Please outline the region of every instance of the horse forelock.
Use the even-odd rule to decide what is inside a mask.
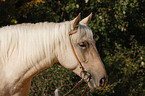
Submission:
[[[75,42],[79,42],[81,40],[85,37],[85,39],[89,39],[93,40],[93,34],[91,29],[86,25],[79,24],[78,28],[77,29],[77,33],[73,35],[73,39]]]

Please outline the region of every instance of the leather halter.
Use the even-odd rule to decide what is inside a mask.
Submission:
[[[78,58],[78,57],[75,51],[71,41],[71,38],[69,38],[70,43],[72,51],[78,63],[81,70],[80,75],[82,78],[83,79],[87,81],[88,83],[91,78],[91,74],[83,67],[83,65]],[[69,36],[77,32],[77,30],[71,32],[70,31]]]
[[[78,31],[76,30],[69,33],[69,39],[72,51],[78,63],[81,70],[80,74],[82,78],[71,90],[64,95],[64,96],[68,96],[68,94],[69,94],[75,89],[80,86],[83,81],[84,80],[88,82],[89,82],[92,77],[90,73],[84,68],[82,64],[78,58],[78,57],[75,51],[71,41],[70,35],[72,35],[76,33]],[[84,96],[85,95],[89,88],[88,86],[87,86],[84,91],[82,95],[80,96]],[[100,88],[97,89],[103,89],[106,85],[106,82],[104,86],[104,87]],[[104,81],[107,82],[107,81],[108,80]]]
[[[85,80],[86,80],[88,83],[91,78],[91,74],[86,70],[85,69],[82,64],[78,58],[78,56],[77,56],[71,41],[71,40],[70,36],[69,39],[72,51],[78,63],[81,70],[80,75],[82,78],[69,92],[68,92],[63,96],[68,96],[68,94],[69,94],[75,89],[80,86],[84,79]],[[80,96],[84,96],[87,91],[88,91],[89,87],[87,86],[84,91],[82,95]],[[77,30],[71,32],[70,31],[69,36],[77,32]]]

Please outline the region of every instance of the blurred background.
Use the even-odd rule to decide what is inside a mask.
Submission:
[[[101,90],[97,90],[93,92],[88,92],[85,96],[145,96],[145,0],[0,0],[0,27],[8,25],[12,25],[17,24],[24,23],[51,22],[57,22],[68,21],[74,19],[80,12],[83,19],[92,12],[93,16],[89,26],[92,29],[98,50],[106,68],[109,77],[107,86]],[[54,64],[53,66],[45,70],[34,77],[31,84],[30,95],[28,96],[54,96],[54,90],[59,87],[61,95],[62,95],[69,91],[81,78],[79,77],[69,70],[66,69],[59,64]],[[83,84],[75,90],[73,92],[70,96],[80,96],[84,90],[84,86],[88,86],[84,81]]]

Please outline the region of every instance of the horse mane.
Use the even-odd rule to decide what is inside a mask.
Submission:
[[[32,64],[36,63],[34,61],[38,60],[38,61],[42,58],[47,57],[49,64],[51,64],[51,60],[56,56],[52,55],[54,54],[54,52],[58,53],[62,55],[67,49],[68,51],[67,46],[71,46],[67,44],[69,44],[69,33],[71,30],[71,22],[70,21],[59,23],[50,23],[46,22],[33,24],[31,23],[26,23],[14,25],[7,26],[0,28],[0,64],[3,64],[20,60],[20,62],[24,62],[26,64]],[[85,25],[80,25],[79,23],[78,31],[80,31],[72,37],[79,38],[75,40],[78,40],[87,34],[90,37],[92,37],[92,32],[87,32],[90,31],[91,31],[91,29]]]
[[[24,61],[26,60],[30,63],[34,63],[32,62],[36,59],[40,59],[41,55],[45,55],[45,57],[48,57],[49,61],[47,62],[51,63],[52,54],[53,54],[56,49],[58,52],[63,54],[66,49],[66,44],[69,44],[69,36],[68,34],[71,28],[71,23],[69,22],[55,23],[51,23],[45,22],[43,23],[38,23],[34,24],[30,23],[26,23],[14,25],[7,26],[0,28],[0,64],[5,64],[5,63],[10,61],[11,59],[11,62],[17,59]],[[35,56],[40,56],[38,57],[33,57]],[[42,54],[43,53],[45,54]]]

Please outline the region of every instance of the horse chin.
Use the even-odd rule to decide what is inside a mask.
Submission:
[[[89,83],[88,81],[88,85],[91,91],[92,90],[93,91],[99,88],[99,86],[95,83],[93,79],[90,79]]]

